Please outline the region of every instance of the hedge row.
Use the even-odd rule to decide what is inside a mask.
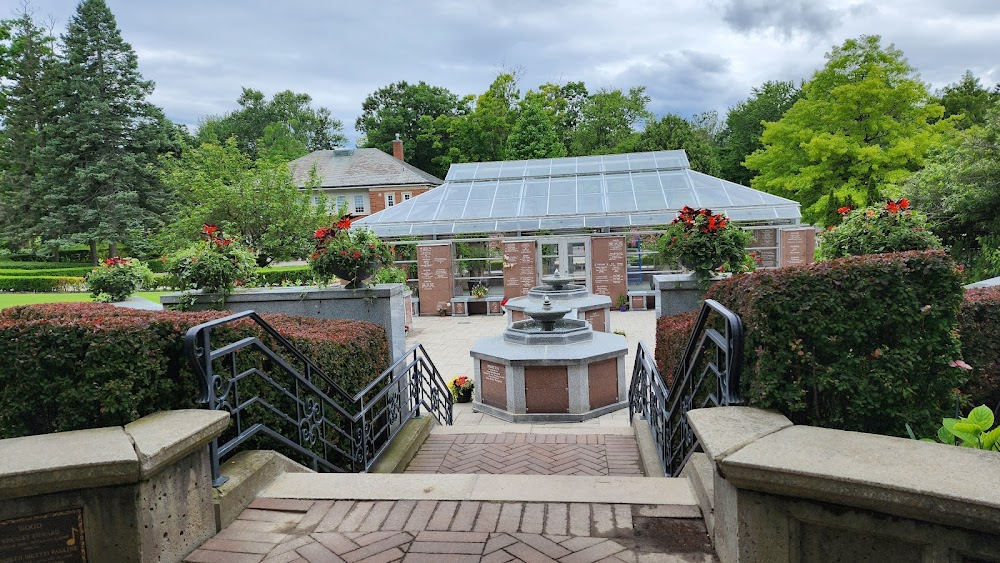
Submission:
[[[191,313],[140,311],[93,303],[63,303],[6,308],[0,312],[0,385],[0,438],[96,427],[121,425],[159,410],[193,408],[198,392],[197,382],[183,354],[183,336],[189,327],[230,314],[216,311]],[[384,328],[369,322],[316,319],[283,315],[266,315],[265,319],[347,390],[356,393],[389,365],[391,356]],[[239,393],[255,393],[279,407],[296,412],[287,398],[260,378],[251,378]],[[261,336],[248,321],[213,330],[213,345],[222,345],[250,335]],[[265,369],[269,366],[260,355],[240,355],[240,369]],[[284,429],[295,436],[295,426]],[[270,424],[281,425],[272,415]],[[221,361],[214,369],[224,370]]]
[[[85,281],[83,277],[64,276],[30,276],[26,277],[10,276],[0,276],[0,291],[19,292],[60,292],[79,288],[83,285]]]
[[[32,270],[47,270],[67,268],[92,268],[90,264],[86,263],[56,262],[21,261],[0,259],[0,268],[5,269]]]
[[[0,268],[0,277],[34,277],[43,276],[66,277],[85,277],[94,267],[88,266],[86,267],[35,269]]]
[[[972,367],[971,377],[962,390],[972,404],[984,404],[994,409],[1000,402],[1000,287],[967,290],[959,316],[959,333],[964,361]]]
[[[315,283],[315,274],[309,266],[291,266],[289,267],[277,267],[259,268],[256,273],[256,278],[255,283],[262,286],[287,284],[302,285],[309,285]]]
[[[780,411],[796,423],[892,435],[904,435],[906,422],[925,435],[932,435],[941,418],[953,410],[953,389],[962,385],[970,375],[951,364],[962,357],[956,329],[963,290],[954,262],[943,252],[931,251],[852,257],[804,266],[761,271],[716,283],[707,294],[741,316],[746,330],[741,395],[747,404]],[[682,352],[694,320],[667,318],[659,320],[656,356],[662,373],[671,373]],[[669,335],[665,332],[683,332],[685,336]]]

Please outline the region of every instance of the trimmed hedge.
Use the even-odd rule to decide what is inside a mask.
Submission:
[[[34,269],[0,268],[0,277],[32,277],[43,276],[66,277],[85,277],[95,268],[91,266],[85,267],[62,268]]]
[[[676,367],[680,364],[684,351],[690,339],[691,334],[698,315],[698,311],[690,311],[657,318],[656,341],[654,354],[658,370],[668,386],[673,384]]]
[[[193,313],[141,311],[94,303],[60,303],[6,308],[0,312],[0,385],[0,438],[78,429],[121,425],[159,410],[193,408],[198,392],[197,382],[183,355],[183,334],[193,326],[231,313],[214,311]],[[265,315],[266,320],[347,390],[356,393],[389,365],[391,356],[384,328],[362,321],[327,320],[281,315]],[[288,399],[256,377],[240,388],[241,394],[254,392],[274,404],[289,409]],[[261,336],[248,321],[212,331],[220,345],[251,335]],[[240,369],[268,368],[261,356],[241,354]],[[281,426],[272,415],[269,423]],[[296,432],[294,425],[285,431]],[[262,416],[271,416],[261,408]]]
[[[0,259],[0,268],[7,269],[32,270],[43,269],[78,268],[93,268],[91,264],[84,262],[70,262],[22,261],[10,259]]]
[[[287,266],[283,267],[257,268],[255,284],[262,286],[288,284],[301,285],[311,285],[316,283],[315,272],[308,266]]]
[[[84,277],[61,276],[30,276],[26,277],[12,276],[0,276],[0,291],[21,292],[60,292],[69,290],[83,285],[85,281]]]
[[[960,275],[953,260],[941,251],[918,251],[901,253],[852,257],[803,266],[761,271],[718,282],[706,294],[740,315],[745,327],[744,365],[740,393],[746,404],[782,412],[796,423],[890,435],[905,435],[905,424],[909,422],[920,435],[932,435],[942,417],[950,415],[954,406],[953,389],[965,383],[968,373],[949,364],[961,358],[956,326],[963,293]],[[671,373],[683,350],[665,335],[657,335],[666,347],[656,353],[662,373]],[[662,320],[659,327],[690,333],[692,322],[680,318]]]
[[[976,405],[984,404],[994,409],[1000,402],[1000,287],[967,290],[959,316],[959,335],[961,340],[964,361],[972,366],[971,377],[962,390],[967,399]]]

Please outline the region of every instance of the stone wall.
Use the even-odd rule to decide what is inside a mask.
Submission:
[[[705,453],[687,466],[683,474],[691,478],[720,560],[724,563],[745,562],[870,561],[971,562],[1000,561],[1000,487],[996,487],[1000,453],[898,438],[806,426],[794,426],[782,415],[746,407],[720,407],[688,411],[688,417]]]
[[[229,413],[203,410],[182,410],[156,413],[122,427],[103,428],[0,440],[0,559],[12,561],[81,560],[127,562],[178,562],[216,533],[208,443],[228,426]]]

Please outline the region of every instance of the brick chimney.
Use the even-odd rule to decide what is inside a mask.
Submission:
[[[393,156],[400,161],[404,161],[404,156],[403,143],[401,139],[399,134],[397,133],[394,140],[392,142],[393,152]]]

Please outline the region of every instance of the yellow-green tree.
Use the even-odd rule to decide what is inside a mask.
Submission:
[[[953,129],[952,119],[941,119],[945,108],[932,101],[925,87],[899,50],[890,45],[882,48],[880,36],[861,36],[833,49],[827,56],[827,64],[803,86],[803,96],[776,122],[766,123],[762,139],[763,147],[746,158],[745,166],[760,173],[751,181],[754,188],[800,201],[806,220],[826,225],[838,222],[837,208],[844,206],[863,206],[899,195],[901,184],[923,166],[928,149],[942,144],[945,133]]]

